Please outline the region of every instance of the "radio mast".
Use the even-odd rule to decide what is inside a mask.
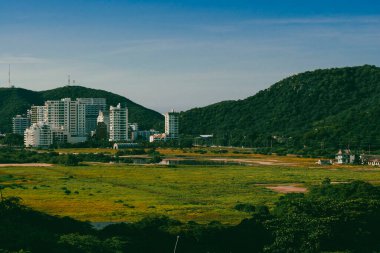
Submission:
[[[10,88],[14,87],[11,85],[11,68],[9,63],[8,79],[8,84],[9,88]]]

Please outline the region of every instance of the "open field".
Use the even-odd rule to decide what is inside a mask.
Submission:
[[[218,220],[224,223],[236,223],[250,214],[233,209],[237,203],[249,203],[254,205],[265,204],[271,206],[282,193],[281,189],[299,190],[314,184],[319,184],[324,178],[328,177],[334,182],[346,182],[354,180],[362,180],[380,184],[380,169],[371,167],[337,166],[317,166],[312,159],[304,159],[293,157],[285,157],[250,155],[245,155],[244,159],[259,160],[267,163],[247,166],[199,166],[179,165],[175,167],[154,165],[88,164],[87,166],[67,167],[54,165],[49,167],[0,167],[0,184],[7,187],[3,190],[3,196],[18,196],[22,198],[25,204],[41,211],[62,216],[69,216],[82,220],[101,222],[124,221],[136,221],[149,214],[163,214],[184,221],[209,222],[213,220]],[[291,167],[285,164],[296,164]]]

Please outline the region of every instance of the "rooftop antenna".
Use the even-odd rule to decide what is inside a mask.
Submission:
[[[68,85],[70,85],[71,84],[70,75],[68,75]]]

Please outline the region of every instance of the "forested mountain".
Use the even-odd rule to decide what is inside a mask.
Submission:
[[[92,97],[97,98],[101,97],[106,99],[108,105],[115,105],[121,103],[127,106],[129,110],[129,122],[138,122],[141,129],[148,129],[152,128],[161,129],[163,128],[163,116],[159,113],[135,103],[132,101],[122,96],[110,92],[78,86],[67,86],[50,90],[37,92],[20,88],[0,88],[0,132],[11,132],[11,124],[12,118],[17,114],[25,114],[27,109],[29,109],[31,105],[43,105],[45,100],[49,100],[65,98]]]
[[[310,71],[289,77],[254,95],[243,100],[231,101],[225,101],[201,108],[195,108],[185,112],[181,112],[180,121],[180,133],[185,134],[214,134],[214,143],[218,145],[225,145],[261,147],[282,146],[288,149],[293,148],[313,147],[326,148],[376,149],[380,149],[380,80],[380,67],[365,65],[357,67],[338,68]],[[0,132],[6,132],[11,130],[11,118],[17,114],[24,113],[32,104],[42,105],[45,100],[52,99],[84,97],[106,97],[108,105],[115,105],[120,102],[128,105],[130,122],[138,122],[143,129],[152,128],[163,130],[163,117],[158,113],[137,104],[121,96],[109,92],[76,86],[66,86],[61,88],[38,92],[17,88],[0,88]]]
[[[225,145],[239,145],[261,147],[266,147],[278,144],[288,147],[303,147],[307,146],[322,147],[344,147],[359,148],[380,146],[380,67],[365,65],[357,67],[338,68],[310,71],[289,77],[254,95],[243,100],[222,102],[201,108],[197,108],[181,113],[181,132],[195,134],[214,134],[216,144]]]

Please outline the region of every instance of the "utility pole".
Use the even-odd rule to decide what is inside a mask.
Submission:
[[[177,246],[179,239],[179,235],[177,235],[177,237],[174,249],[174,253],[176,253]]]

